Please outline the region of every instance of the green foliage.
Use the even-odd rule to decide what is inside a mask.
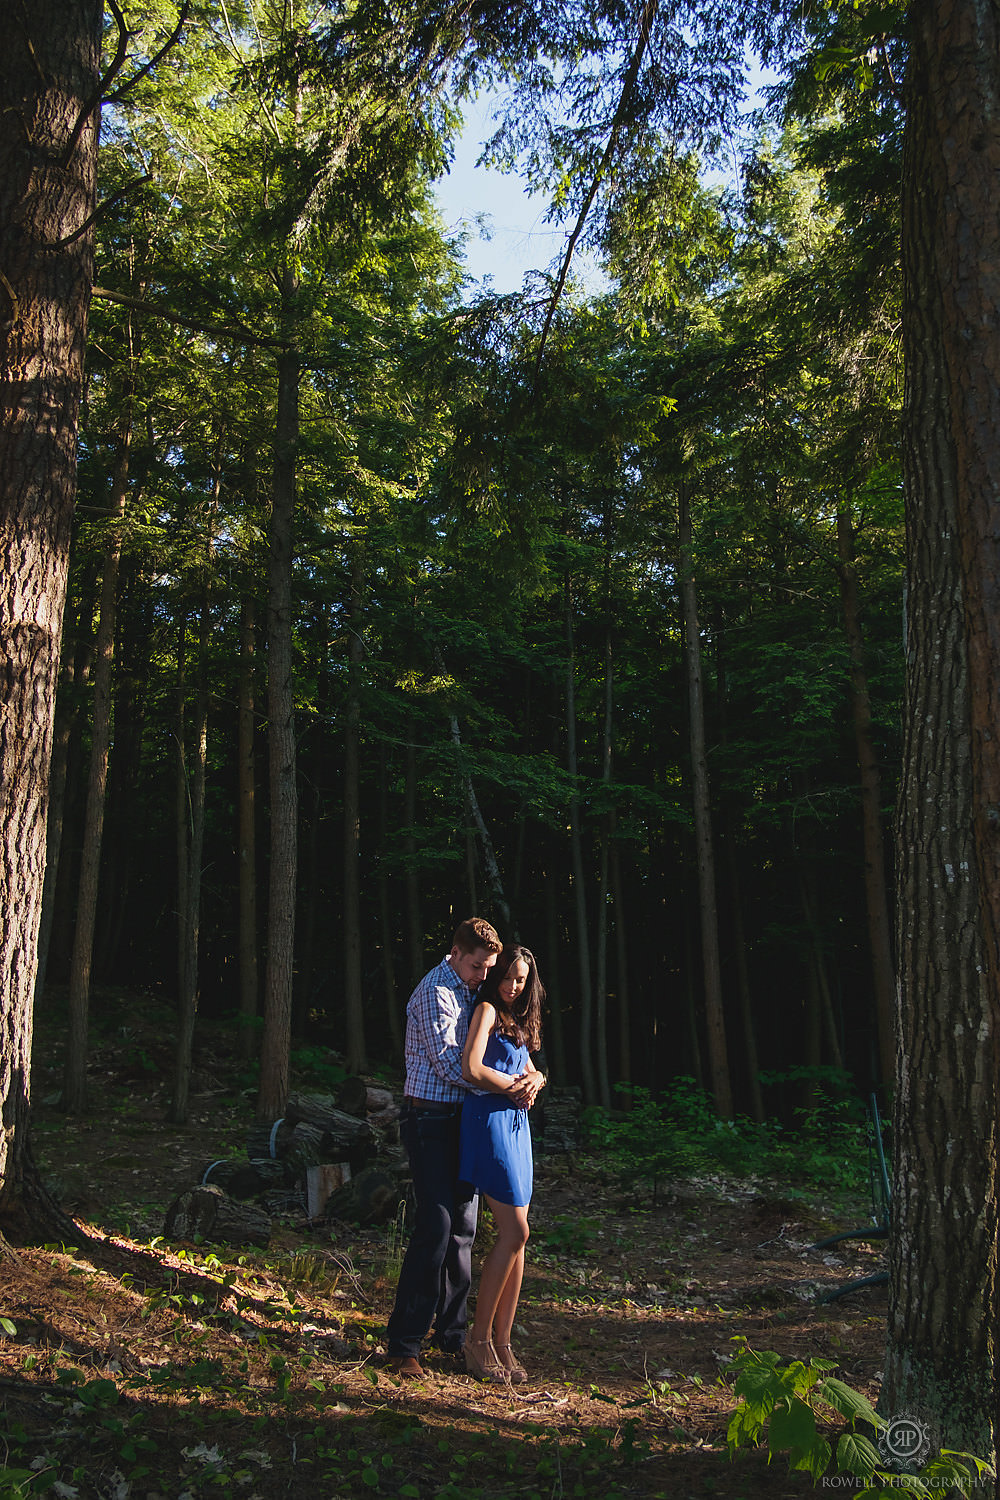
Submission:
[[[900,1474],[886,1467],[876,1446],[860,1427],[866,1427],[876,1436],[888,1426],[864,1395],[828,1373],[837,1363],[822,1359],[784,1361],[775,1351],[752,1351],[742,1336],[736,1341],[742,1346],[732,1362],[737,1374],[734,1390],[740,1401],[728,1427],[727,1440],[732,1457],[742,1447],[767,1446],[769,1454],[786,1453],[790,1468],[809,1472],[816,1482],[832,1471],[856,1481],[851,1494],[876,1500],[888,1500],[903,1488],[908,1492],[928,1497],[949,1489],[968,1497],[984,1475],[994,1473],[989,1465],[971,1455],[944,1450],[924,1464],[919,1471]],[[818,1425],[838,1421],[847,1425],[834,1446]]]
[[[587,1256],[593,1252],[593,1243],[598,1231],[599,1221],[591,1217],[571,1217],[563,1215],[556,1217],[552,1223],[535,1233],[539,1243],[548,1251],[578,1257]]]
[[[333,1092],[348,1076],[346,1070],[338,1064],[331,1062],[328,1051],[322,1047],[315,1046],[293,1049],[290,1055],[291,1066],[304,1084],[320,1086],[326,1090]]]
[[[595,1108],[586,1111],[587,1144],[606,1155],[624,1187],[642,1182],[652,1186],[654,1204],[659,1184],[666,1180],[722,1171],[739,1176],[773,1176],[816,1187],[862,1190],[865,1180],[867,1152],[859,1108],[855,1100],[830,1100],[821,1095],[807,1108],[797,1111],[800,1129],[788,1132],[774,1119],[760,1124],[744,1119],[720,1121],[709,1095],[690,1078],[679,1078],[658,1095],[634,1085],[618,1085],[631,1104],[627,1112],[617,1115]]]

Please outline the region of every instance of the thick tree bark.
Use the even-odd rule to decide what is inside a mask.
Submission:
[[[996,497],[1000,483],[1000,351],[995,330],[1000,291],[995,192],[1000,156],[997,11],[974,0],[918,0],[912,9],[903,199],[905,404],[904,467],[908,537],[907,702],[898,834],[899,996],[888,1343],[882,1404],[885,1413],[906,1412],[930,1423],[935,1440],[985,1456],[994,1448],[996,1420],[997,1152],[997,870],[990,858],[999,800],[989,773],[995,747],[999,680]],[[973,827],[980,826],[988,939],[985,943]],[[963,546],[970,650],[966,642],[959,536]]]
[[[7,1231],[19,1215],[38,1218],[37,1181],[26,1137],[36,947],[44,880],[47,791],[72,510],[76,489],[77,429],[92,268],[91,216],[93,212],[99,117],[95,102],[99,69],[102,6],[99,0],[39,0],[8,15],[0,58],[0,383],[0,648],[0,1038],[0,1225]]]
[[[260,1082],[256,1109],[258,1119],[281,1115],[288,1092],[293,988],[297,857],[297,813],[296,750],[294,716],[292,591],[293,537],[299,421],[300,366],[297,351],[291,347],[278,359],[278,401],[271,513],[269,525],[268,684],[271,830],[267,958]],[[291,327],[297,288],[291,268],[284,274],[285,323]]]
[[[680,584],[685,636],[685,662],[689,702],[689,727],[692,773],[692,801],[697,860],[705,1022],[712,1091],[720,1118],[731,1119],[733,1108],[722,994],[714,857],[712,843],[708,768],[705,744],[704,707],[697,600],[692,560],[692,534],[689,499],[686,486],[681,484],[678,495],[680,562]]]
[[[360,880],[360,785],[361,673],[364,654],[363,623],[364,549],[360,539],[350,542],[350,575],[348,667],[348,683],[345,722],[343,861],[344,885],[343,939],[345,1024],[347,1065],[350,1072],[363,1072],[367,1066],[362,988],[362,958]]]
[[[112,725],[112,682],[115,646],[118,585],[132,433],[132,425],[126,397],[126,414],[119,436],[112,477],[109,513],[110,528],[104,543],[93,682],[90,759],[69,986],[69,1014],[62,1103],[67,1113],[83,1113],[87,1100],[86,1078],[89,1044],[89,1003]]]
[[[881,807],[882,795],[880,766],[872,728],[871,703],[865,658],[852,522],[846,506],[839,507],[837,516],[838,568],[843,616],[850,660],[850,689],[855,741],[860,777],[866,901],[871,955],[879,1057],[882,1082],[886,1087],[894,1077],[895,1063],[894,1013],[895,980]]]

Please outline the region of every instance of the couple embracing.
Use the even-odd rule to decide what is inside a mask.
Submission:
[[[528,1378],[512,1349],[512,1331],[522,1280],[532,1182],[532,1151],[527,1115],[546,1079],[529,1057],[540,1046],[540,1015],[544,993],[533,954],[521,945],[503,946],[494,928],[482,918],[471,918],[457,927],[449,954],[419,982],[407,1006],[405,1094],[400,1126],[410,1163],[417,1207],[388,1326],[388,1366],[403,1377],[421,1377],[420,1348],[431,1329],[434,1346],[463,1358],[468,1372],[485,1381],[521,1383]],[[479,1193],[487,1199],[496,1225],[496,1241],[483,1262],[472,1330],[465,1331]]]

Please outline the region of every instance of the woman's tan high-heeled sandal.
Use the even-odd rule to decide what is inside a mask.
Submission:
[[[507,1377],[512,1384],[525,1383],[528,1379],[527,1371],[519,1363],[510,1344],[496,1344],[494,1348]]]
[[[506,1371],[500,1362],[490,1340],[476,1341],[467,1339],[464,1348],[466,1368],[469,1374],[482,1381],[501,1383],[505,1383],[508,1377]]]

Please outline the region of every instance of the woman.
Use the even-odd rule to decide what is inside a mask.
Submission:
[[[524,1253],[529,1234],[527,1215],[533,1183],[532,1148],[526,1108],[519,1108],[514,1099],[523,1096],[526,1079],[539,1088],[545,1081],[531,1063],[529,1054],[540,1048],[541,1008],[545,993],[533,954],[525,946],[505,946],[480,988],[463,1055],[463,1076],[471,1087],[462,1110],[460,1176],[487,1198],[496,1226],[496,1240],[483,1263],[473,1326],[464,1347],[468,1372],[483,1380],[523,1383],[528,1375],[513,1353],[511,1335],[523,1277]]]

